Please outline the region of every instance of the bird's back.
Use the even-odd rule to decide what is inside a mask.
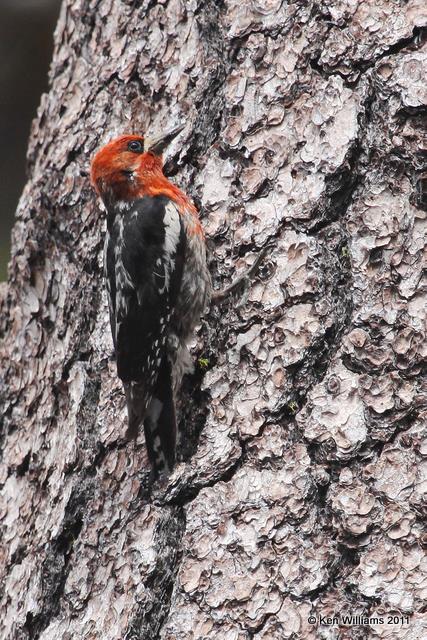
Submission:
[[[143,423],[151,460],[156,469],[169,468],[173,465],[176,427],[174,394],[181,384],[182,377],[192,366],[186,344],[207,303],[210,292],[210,277],[207,269],[204,237],[199,223],[192,210],[179,205],[165,195],[144,197],[130,202],[119,202],[109,211],[105,266],[110,302],[111,324],[116,352],[118,374],[124,384],[128,404],[129,420],[128,436],[135,437]]]

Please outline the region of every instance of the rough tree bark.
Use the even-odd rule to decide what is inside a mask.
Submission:
[[[422,386],[424,300],[421,287],[425,200],[422,137],[427,98],[423,75],[425,8],[424,0],[333,0],[326,2],[263,0],[185,1],[65,0],[56,32],[50,93],[43,96],[28,148],[29,179],[18,208],[9,281],[2,294],[2,410],[0,637],[6,639],[200,639],[425,638],[427,622],[422,612],[426,575],[422,530],[423,457],[427,456],[425,391]],[[267,243],[273,245],[240,305],[231,300],[207,313],[194,348],[196,371],[184,390],[182,408],[188,436],[184,458],[165,487],[148,488],[145,445],[122,444],[126,423],[123,392],[116,378],[100,264],[104,223],[88,181],[89,158],[100,144],[125,131],[156,133],[185,119],[188,128],[171,150],[167,171],[192,195],[203,212],[216,288],[247,269]],[[405,615],[410,622],[344,626],[310,625],[308,618],[344,613],[372,616]]]

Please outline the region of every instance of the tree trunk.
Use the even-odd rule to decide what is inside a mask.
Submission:
[[[282,640],[379,638],[420,639],[427,633],[423,609],[425,574],[422,529],[423,458],[426,454],[426,396],[422,389],[424,299],[422,292],[423,221],[426,204],[422,133],[426,104],[423,0],[333,0],[326,2],[265,0],[185,1],[65,0],[56,32],[50,94],[43,96],[28,148],[29,179],[18,208],[8,286],[3,290],[1,315],[2,409],[0,637],[6,639]],[[145,131],[153,135],[184,120],[188,127],[171,147],[166,168],[173,180],[191,195],[201,210],[208,241],[215,288],[223,287],[248,268],[267,244],[270,248],[247,290],[207,312],[193,349],[196,369],[182,391],[181,418],[188,434],[181,462],[166,483],[150,486],[143,434],[136,445],[122,442],[126,427],[125,399],[115,369],[101,266],[105,221],[89,183],[88,166],[95,149],[119,133]],[[345,624],[343,614],[373,618]]]

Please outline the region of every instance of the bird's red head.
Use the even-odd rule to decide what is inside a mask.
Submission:
[[[124,135],[115,139],[100,149],[93,158],[91,165],[91,181],[93,186],[107,206],[111,202],[122,200],[129,200],[147,195],[155,195],[164,194],[179,200],[181,192],[164,176],[163,171],[162,151],[173,138],[182,130],[181,126],[148,144],[144,136],[130,135]]]

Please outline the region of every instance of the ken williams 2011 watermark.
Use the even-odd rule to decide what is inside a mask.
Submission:
[[[308,623],[312,625],[337,626],[371,626],[387,624],[390,625],[409,625],[409,616],[405,615],[390,614],[369,616],[348,614],[331,615],[322,615],[310,615],[308,618]]]

